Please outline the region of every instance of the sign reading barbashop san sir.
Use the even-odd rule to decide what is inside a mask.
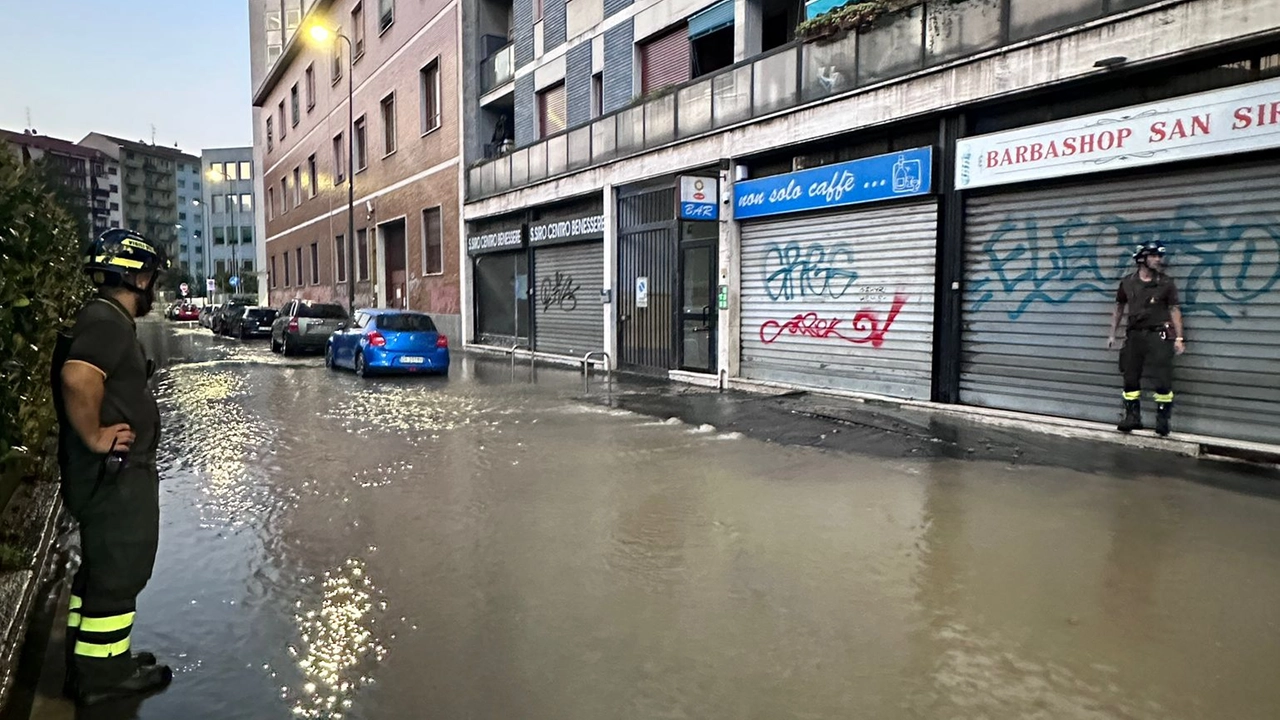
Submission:
[[[959,140],[956,187],[966,189],[1098,172],[1198,158],[1223,156],[1280,146],[1280,77],[1153,103]]]

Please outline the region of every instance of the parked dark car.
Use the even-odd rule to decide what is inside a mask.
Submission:
[[[351,321],[342,305],[298,299],[284,305],[272,326],[271,345],[273,351],[289,355],[302,351],[323,352],[332,333],[346,328]]]
[[[212,323],[214,318],[220,309],[222,305],[214,304],[210,304],[201,309],[198,321],[201,327],[208,328],[212,328]]]
[[[228,330],[230,320],[247,306],[246,305],[232,302],[222,305],[219,310],[213,317],[211,329],[216,335],[225,335],[229,334]]]
[[[278,310],[271,308],[253,306],[243,308],[227,321],[227,334],[241,339],[260,338],[270,337],[272,330],[272,326],[278,314]]]

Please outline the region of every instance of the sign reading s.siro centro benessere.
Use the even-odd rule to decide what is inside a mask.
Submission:
[[[738,182],[734,184],[735,218],[739,220],[801,211],[816,210],[928,194],[931,190],[932,148],[924,147],[795,172]]]
[[[964,139],[957,143],[956,183],[959,190],[1151,165],[1196,158],[1221,156],[1267,148],[1280,147],[1280,79],[1273,79],[1128,108]]]

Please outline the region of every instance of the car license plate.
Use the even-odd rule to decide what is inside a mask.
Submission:
[[[405,364],[421,364],[425,362],[425,358],[418,356],[404,356],[401,361]]]

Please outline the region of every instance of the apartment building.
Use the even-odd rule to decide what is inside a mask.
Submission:
[[[83,213],[88,233],[92,238],[112,227],[118,227],[122,221],[121,198],[119,179],[119,165],[105,153],[78,145],[73,142],[38,134],[33,130],[27,129],[20,133],[0,129],[0,145],[6,146],[24,162],[50,162],[61,184],[75,196],[80,198],[79,211]]]
[[[270,304],[278,305],[292,298],[346,302],[353,283],[357,306],[399,307],[428,312],[450,336],[460,329],[459,241],[460,215],[458,52],[459,5],[449,0],[318,0],[302,4],[250,2],[254,82],[254,156],[258,173],[256,197],[264,240],[259,258],[266,270]],[[303,30],[317,25],[342,34],[323,44]],[[348,183],[354,183],[354,238],[348,230]],[[275,12],[284,13],[277,57]],[[348,123],[348,86],[353,94],[354,123]],[[346,261],[349,244],[355,259],[350,267]],[[294,8],[300,13],[297,26],[291,22]]]
[[[463,293],[466,343],[481,347],[533,346],[539,355],[568,360],[601,350],[620,368],[718,387],[810,389],[906,402],[951,404],[1113,423],[1121,402],[1116,360],[1105,339],[1118,280],[1132,269],[1132,246],[1153,237],[1167,245],[1171,274],[1180,283],[1189,345],[1175,372],[1180,430],[1245,440],[1280,442],[1280,324],[1280,56],[1280,5],[1268,0],[907,0],[845,5],[794,0],[465,0],[463,36],[466,260]]]
[[[208,217],[207,250],[219,292],[259,293],[266,276],[259,274],[254,187],[253,147],[206,149],[202,151],[204,190],[202,201]]]
[[[174,267],[180,268],[194,279],[204,278],[205,272],[205,256],[203,250],[203,223],[201,158],[191,155],[185,155],[175,161],[175,200],[177,251],[172,259]]]
[[[169,148],[92,132],[79,142],[80,146],[100,151],[119,165],[122,207],[121,226],[140,232],[150,240],[163,244],[172,259],[179,260],[178,225],[178,165],[198,163],[198,159],[175,148]]]

